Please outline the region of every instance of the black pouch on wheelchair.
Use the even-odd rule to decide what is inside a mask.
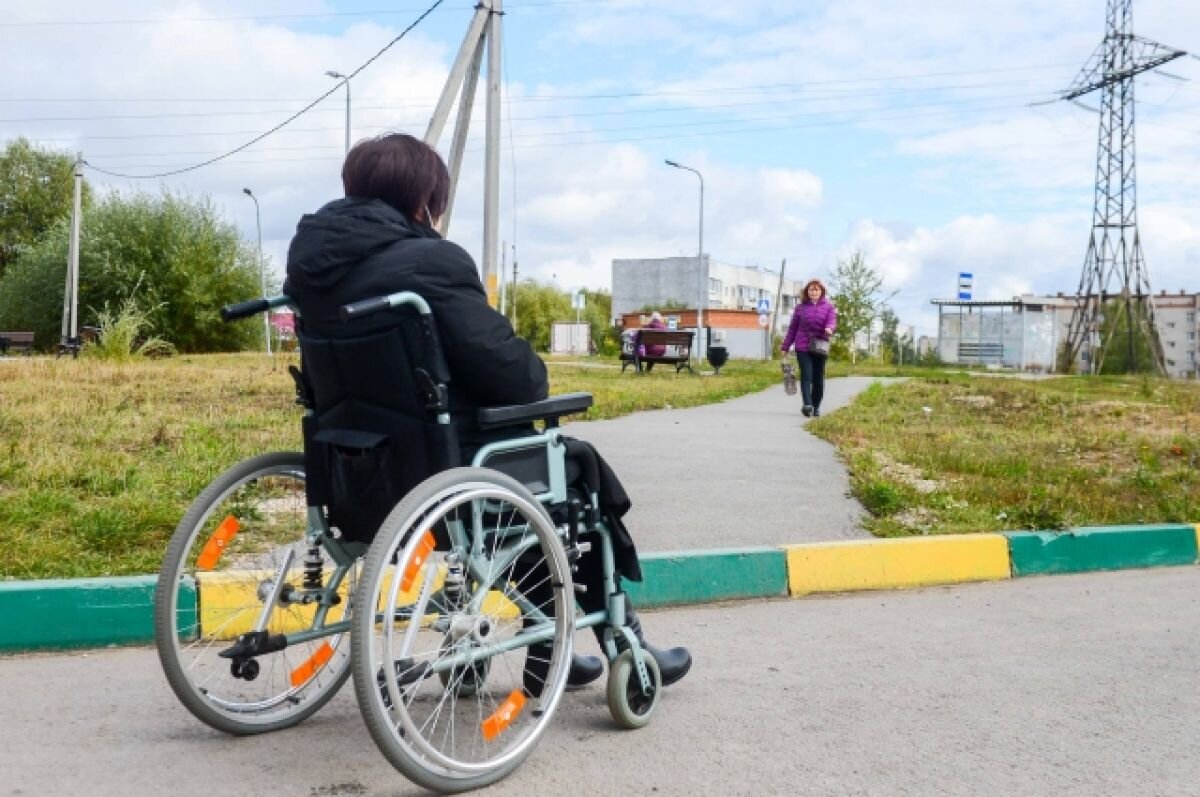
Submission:
[[[369,542],[389,512],[402,497],[405,491],[396,461],[396,455],[389,435],[350,429],[326,429],[316,433],[313,440],[324,455],[329,489],[328,505],[331,524],[340,529],[344,538]]]

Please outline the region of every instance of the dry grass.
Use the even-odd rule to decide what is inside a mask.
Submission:
[[[0,578],[82,577],[156,572],[169,535],[189,502],[216,475],[239,460],[265,451],[300,448],[299,413],[287,365],[297,363],[296,355],[241,354],[197,356],[121,364],[100,361],[13,358],[0,361]],[[553,392],[589,391],[597,397],[587,419],[610,418],[641,409],[692,406],[759,390],[777,380],[776,364],[734,363],[717,376],[676,375],[668,368],[640,376],[612,367],[613,360],[557,361],[550,367]]]

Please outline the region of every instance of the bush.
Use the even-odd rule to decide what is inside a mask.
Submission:
[[[261,340],[260,328],[252,324],[224,324],[219,317],[219,307],[261,294],[255,251],[239,238],[236,228],[218,216],[210,202],[165,193],[160,196],[111,194],[84,214],[80,242],[79,308],[94,315],[81,315],[82,324],[96,324],[96,308],[120,307],[136,285],[142,297],[146,324],[177,349],[187,352],[231,351],[247,348]],[[22,251],[0,280],[0,328],[34,330],[38,348],[47,349],[59,342],[70,224],[63,218],[33,246]]]

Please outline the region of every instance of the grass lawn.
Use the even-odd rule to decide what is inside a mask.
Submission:
[[[156,573],[168,539],[187,505],[213,477],[241,459],[271,450],[300,449],[299,415],[287,366],[299,362],[295,355],[240,354],[181,357],[119,366],[96,361],[11,358],[0,362],[0,578],[20,579]],[[588,391],[597,399],[586,419],[612,418],[641,409],[694,406],[761,390],[779,379],[777,363],[732,362],[717,376],[680,374],[661,366],[648,375],[622,374],[614,360],[552,360],[549,367],[553,393]]]
[[[1200,383],[1161,379],[1068,377],[1033,381],[972,375],[940,374],[868,389],[852,406],[811,423],[810,430],[836,445],[850,467],[853,492],[872,514],[867,527],[876,535],[889,536],[1152,522],[1199,522],[1200,514]]]
[[[1200,384],[1160,380],[1071,378],[1025,381],[865,364],[830,363],[830,374],[905,375],[908,382],[868,389],[853,406],[813,422],[809,429],[836,444],[850,467],[853,490],[870,512],[869,529],[884,536],[1157,521],[1200,521]],[[181,357],[120,366],[91,361],[12,358],[0,362],[0,578],[20,579],[155,573],[168,539],[188,503],[217,474],[239,460],[265,451],[300,448],[299,411],[287,368],[297,357],[246,354]],[[778,363],[732,362],[718,375],[691,376],[660,367],[648,375],[623,374],[614,359],[549,359],[553,393],[588,391],[597,398],[586,419],[612,418],[642,409],[695,406],[761,390],[779,379]]]

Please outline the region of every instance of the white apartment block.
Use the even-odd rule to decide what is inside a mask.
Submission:
[[[612,260],[612,312],[615,319],[648,306],[659,307],[669,302],[696,308],[701,291],[701,267],[705,288],[704,309],[756,309],[765,298],[773,311],[780,279],[779,272],[761,268],[721,263],[704,254],[702,267],[696,256],[617,259]],[[799,279],[784,278],[782,300],[777,319],[777,329],[785,332],[796,300],[809,275]]]

